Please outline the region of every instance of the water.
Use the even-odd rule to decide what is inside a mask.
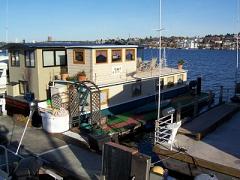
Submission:
[[[192,80],[198,77],[202,77],[202,89],[205,91],[211,90],[215,91],[219,91],[220,86],[224,86],[225,92],[228,91],[232,96],[234,92],[235,75],[236,69],[236,51],[224,50],[196,50],[174,49],[166,49],[166,53],[167,63],[168,67],[176,68],[178,60],[184,59],[185,63],[184,65],[184,69],[188,70],[188,80]],[[138,56],[145,60],[149,60],[155,57],[158,57],[159,49],[143,49],[138,51]]]

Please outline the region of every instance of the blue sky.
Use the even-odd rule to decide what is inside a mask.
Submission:
[[[136,37],[157,36],[153,29],[157,29],[159,22],[159,0],[9,0],[9,40],[12,41],[26,39],[27,41],[38,40],[46,40],[49,34],[56,40],[90,40],[112,38],[121,37],[119,38]],[[163,27],[167,29],[162,34],[168,36],[174,35],[191,36],[200,36],[208,34],[217,34],[232,33],[237,30],[236,20],[237,8],[237,0],[162,0],[163,8],[162,16],[163,22]],[[5,40],[5,31],[6,17],[5,9],[7,0],[0,0],[0,41]]]

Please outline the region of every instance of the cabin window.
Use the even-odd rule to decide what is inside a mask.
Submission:
[[[96,63],[107,63],[107,50],[96,50]]]
[[[155,82],[155,88],[157,92],[159,89],[159,79],[156,79]],[[164,79],[162,78],[160,78],[160,88],[163,89],[164,85]]]
[[[54,66],[54,51],[43,51],[43,66],[45,67]]]
[[[112,50],[112,62],[118,62],[122,61],[122,51],[120,50]]]
[[[84,64],[85,63],[84,60],[85,62],[84,57],[84,50],[74,50],[74,51],[73,55],[74,53],[73,62],[75,64]]]
[[[137,82],[133,84],[132,85],[132,97],[140,96],[142,92],[142,86],[141,82]]]
[[[23,81],[19,80],[19,90],[20,94],[25,94],[29,92],[29,88],[28,81]]]
[[[181,74],[177,76],[177,83],[179,84],[183,84],[183,75]]]
[[[126,59],[127,61],[131,61],[135,60],[135,50],[133,49],[127,49],[126,52]]]
[[[43,66],[45,67],[62,66],[66,66],[67,62],[66,64],[66,51],[62,50],[44,50],[43,53]]]
[[[103,90],[101,90],[100,95],[100,101],[101,105],[109,104],[108,103],[108,98],[109,90],[107,89]]]
[[[10,56],[11,60],[11,66],[14,66],[19,67],[20,66],[19,51],[12,51],[11,54],[11,58]]]
[[[55,65],[58,66],[65,66],[66,64],[66,52],[64,51],[55,51]]]
[[[171,76],[167,78],[167,86],[170,87],[174,86],[174,76]]]
[[[35,67],[35,56],[34,51],[25,51],[25,66],[28,67]]]

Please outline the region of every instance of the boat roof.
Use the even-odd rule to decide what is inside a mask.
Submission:
[[[2,49],[18,49],[16,48],[23,49],[28,49],[47,48],[64,48],[68,49],[73,48],[80,48],[91,49],[110,48],[136,48],[139,46],[133,45],[123,45],[105,44],[97,44],[86,42],[80,42],[62,41],[51,41],[49,42],[45,42],[27,43],[8,43],[8,44],[3,46]]]

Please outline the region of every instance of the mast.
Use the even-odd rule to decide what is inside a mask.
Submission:
[[[9,9],[9,5],[8,0],[6,0],[6,20],[5,33],[5,40],[7,44],[8,42],[8,24],[9,26],[8,19]]]
[[[160,78],[161,72],[161,65],[162,67],[161,58],[161,40],[162,32],[161,34],[162,26],[162,0],[159,0],[159,79],[158,83],[159,83],[158,89],[159,87],[158,92],[158,110],[157,119],[160,119],[160,115],[161,111],[160,112],[161,100],[161,84],[160,86],[161,80],[161,76]]]
[[[237,32],[236,37],[236,57],[237,61],[236,64],[237,62],[236,67],[236,84],[238,80],[239,63],[239,28],[238,30],[239,26],[239,16],[240,4],[239,0],[237,0],[237,23],[236,34]]]

